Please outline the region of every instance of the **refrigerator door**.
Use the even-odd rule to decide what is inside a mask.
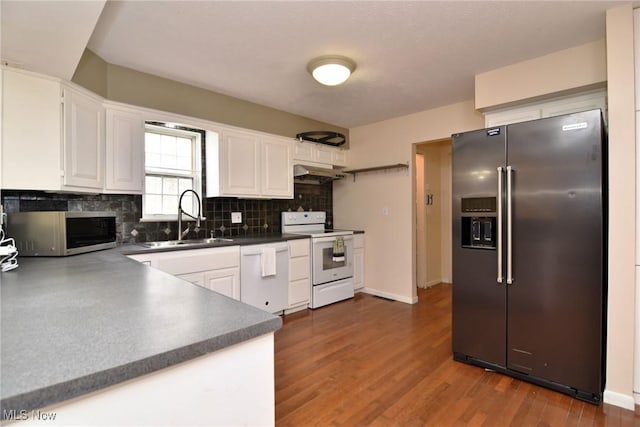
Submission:
[[[603,134],[600,110],[586,112],[516,124],[508,125],[508,163],[512,168],[513,195],[511,200],[513,212],[513,283],[507,286],[508,323],[507,342],[507,367],[516,371],[598,395],[602,389],[601,379],[603,330],[603,265],[604,243],[603,190]]]
[[[495,241],[497,223],[498,187],[498,167],[505,167],[505,126],[453,135],[452,149],[453,239],[453,290],[452,345],[455,359],[465,360],[469,357],[495,365],[506,366],[506,307],[505,303],[506,295],[505,284],[497,283],[497,277],[503,274],[498,271],[497,247],[501,242]]]

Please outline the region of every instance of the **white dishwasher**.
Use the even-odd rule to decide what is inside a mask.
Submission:
[[[249,304],[274,314],[282,312],[287,307],[288,297],[288,246],[285,242],[245,246],[241,247],[240,301]]]

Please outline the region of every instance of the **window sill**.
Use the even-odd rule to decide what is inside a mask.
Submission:
[[[139,222],[141,223],[158,222],[176,222],[178,218],[177,219],[177,215],[159,215],[157,216],[140,218]]]

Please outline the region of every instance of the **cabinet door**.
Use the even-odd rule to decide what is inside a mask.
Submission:
[[[34,190],[60,190],[62,171],[61,146],[61,87],[58,81],[26,73],[2,68],[2,118],[1,122],[2,142],[2,158],[1,171],[3,188]]]
[[[292,281],[307,278],[311,277],[309,256],[303,256],[305,257],[289,258],[289,280]]]
[[[201,272],[197,273],[190,273],[178,275],[174,276],[184,280],[202,287],[206,287],[205,284],[205,274]]]
[[[293,198],[293,172],[291,143],[287,140],[281,140],[273,138],[264,138],[262,141],[262,196],[274,198]]]
[[[260,160],[261,153],[260,146],[260,142],[257,136],[246,133],[232,131],[228,131],[223,134],[221,171],[221,191],[222,195],[231,196],[260,196],[260,179],[261,175]]]
[[[309,143],[301,142],[295,142],[294,147],[293,156],[294,160],[307,161],[314,161],[314,148],[313,144]]]
[[[143,190],[144,164],[144,122],[140,113],[108,108],[106,108],[106,182],[105,189],[109,191],[122,192],[129,194],[141,194]]]
[[[339,149],[335,149],[332,153],[332,164],[338,166],[347,166],[347,151],[345,150]]]
[[[331,147],[320,145],[319,144],[315,147],[314,160],[315,162],[327,164],[332,164],[333,160],[333,151]]]
[[[222,294],[234,299],[239,300],[240,298],[240,272],[239,268],[229,268],[225,269],[213,270],[205,272],[204,277],[204,287]]]
[[[354,289],[360,289],[364,287],[364,249],[358,248],[354,250],[354,255],[353,259],[354,265],[354,278],[353,276]]]
[[[288,308],[290,308],[301,305],[306,304],[310,301],[310,295],[311,287],[309,277],[304,279],[297,280],[289,282],[288,303]]]
[[[101,101],[65,87],[64,92],[64,185],[66,186],[102,189],[104,185],[104,112]]]

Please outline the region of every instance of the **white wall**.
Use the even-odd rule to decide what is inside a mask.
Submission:
[[[477,109],[482,111],[521,102],[525,100],[534,100],[544,98],[550,94],[556,95],[577,90],[582,91],[586,88],[604,86],[607,80],[606,46],[604,39],[582,45],[479,74],[475,76],[475,104]]]
[[[452,133],[482,128],[484,124],[484,117],[474,110],[473,100],[451,105],[356,128],[350,129],[350,168],[366,167],[409,162],[412,166],[409,170],[396,170],[358,174],[355,182],[349,178],[334,182],[334,218],[336,227],[364,229],[366,233],[365,267],[367,280],[366,291],[407,302],[416,302],[415,269],[415,238],[413,225],[415,220],[415,174],[412,160],[415,155],[415,143],[449,138]],[[382,214],[385,206],[388,210],[388,215]]]
[[[636,310],[635,315],[635,329],[634,392],[635,403],[640,405],[640,225],[640,207],[639,205],[636,209],[636,282],[635,292],[636,294],[635,306]],[[640,9],[634,9],[634,28],[635,90],[636,131],[636,171],[640,166]],[[640,174],[636,174],[636,203],[640,204]]]
[[[607,10],[606,22],[609,126],[609,276],[607,330],[607,380],[604,398],[607,402],[630,409],[634,409],[633,390],[634,356],[635,270],[635,240],[629,236],[635,236],[635,215],[636,203],[635,180],[635,130],[633,16],[631,4]]]
[[[442,207],[443,203],[450,204],[451,200],[446,201],[442,198],[441,189],[441,169],[442,169],[440,152],[441,148],[438,143],[424,144],[421,150],[425,155],[425,186],[430,187],[424,191],[433,195],[433,200],[431,205],[426,205],[427,261],[427,286],[432,286],[442,281],[442,258],[445,254],[442,253],[442,239],[443,235],[442,218]],[[451,234],[450,229],[445,234]]]
[[[450,143],[440,147],[441,181],[441,197],[442,201],[441,208],[441,226],[442,232],[441,249],[442,255],[441,262],[442,282],[447,283],[452,283],[452,194],[452,171],[451,144]]]

